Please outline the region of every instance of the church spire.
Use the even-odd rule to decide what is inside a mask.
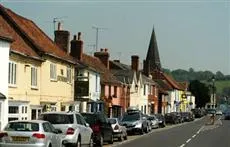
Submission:
[[[160,70],[161,72],[161,66],[159,54],[158,49],[157,42],[155,34],[154,27],[153,28],[150,41],[148,50],[146,58],[146,62],[149,62],[150,70],[150,72],[152,72],[156,70]]]

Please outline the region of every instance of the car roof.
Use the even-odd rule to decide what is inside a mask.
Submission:
[[[36,123],[42,123],[47,122],[49,121],[39,120],[13,120],[15,121],[10,121],[9,123],[22,122]]]
[[[73,111],[67,111],[69,112],[61,111],[54,111],[50,112],[45,112],[41,114],[64,114],[68,115],[73,114],[81,114],[79,112]]]

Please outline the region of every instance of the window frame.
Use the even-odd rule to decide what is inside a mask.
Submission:
[[[57,65],[54,63],[50,63],[50,80],[53,81],[57,81]]]
[[[38,68],[36,66],[32,66],[31,69],[31,88],[33,88],[37,89],[38,87]]]
[[[8,82],[9,86],[11,86],[16,87],[17,83],[17,63],[12,61],[9,61],[8,66]]]
[[[72,83],[72,71],[71,67],[67,67],[66,71],[67,83]]]

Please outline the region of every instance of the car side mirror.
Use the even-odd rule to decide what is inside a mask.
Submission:
[[[87,122],[85,125],[86,127],[90,127],[90,126]]]

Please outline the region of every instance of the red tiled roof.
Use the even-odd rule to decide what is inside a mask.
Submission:
[[[102,75],[102,80],[101,78],[102,83],[108,83],[119,84],[121,83],[117,81],[115,77],[115,76],[112,75],[112,74],[104,65],[97,57],[93,57],[85,54],[83,54],[82,58],[82,62],[87,65],[99,71]]]
[[[14,41],[11,45],[11,50],[13,50],[32,57],[40,58],[38,54],[26,43],[24,39],[20,36],[19,35],[8,23],[3,17],[4,16],[0,15],[0,30],[5,30],[3,31],[8,32]]]
[[[28,55],[33,56],[38,56],[38,52],[43,53],[57,57],[69,62],[75,63],[75,60],[69,55],[57,46],[42,30],[32,21],[16,14],[9,9],[5,8],[1,5],[0,6],[0,10],[3,10],[2,11],[1,15],[4,15],[4,17],[2,16],[0,24],[1,23],[6,23],[3,25],[7,25],[8,28],[12,34],[13,38],[15,41],[12,45],[12,49],[18,51],[18,52],[22,52]],[[5,19],[3,18],[9,18],[7,20]],[[25,36],[27,38],[22,38]],[[36,49],[37,53],[35,51]]]
[[[7,41],[12,42],[13,40],[9,33],[5,30],[1,28],[1,24],[0,26],[0,39],[6,40]]]
[[[180,84],[181,89],[186,90],[188,89],[189,83],[187,82],[178,82],[179,86]]]
[[[174,88],[179,90],[183,90],[175,80],[171,77],[164,73],[162,73],[162,74],[167,82],[169,82],[170,85]]]

